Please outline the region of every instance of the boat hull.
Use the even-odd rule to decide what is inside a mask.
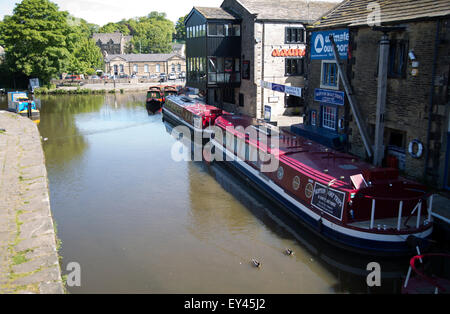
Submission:
[[[379,255],[408,255],[416,249],[407,243],[407,237],[412,235],[424,240],[428,239],[431,235],[432,227],[423,232],[403,236],[386,234],[379,234],[368,232],[364,232],[344,227],[333,223],[323,218],[309,209],[303,204],[294,199],[278,186],[251,166],[241,160],[225,161],[224,163],[229,167],[259,190],[264,195],[274,202],[290,215],[302,223],[325,240],[333,244],[348,250],[364,254]],[[226,149],[218,143],[213,140],[212,144],[226,155],[227,153]]]

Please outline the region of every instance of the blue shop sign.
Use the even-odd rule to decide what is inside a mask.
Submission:
[[[345,104],[345,93],[341,91],[336,91],[321,89],[315,89],[314,98],[314,100],[319,102],[337,105],[342,106]]]
[[[332,45],[329,36],[332,35],[336,44],[341,59],[347,59],[348,55],[349,32],[348,29],[343,29],[339,30],[314,32],[313,31],[311,41],[311,59],[322,60],[334,60],[334,55]]]

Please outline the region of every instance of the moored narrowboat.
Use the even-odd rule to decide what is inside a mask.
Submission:
[[[200,100],[185,96],[168,96],[165,100],[163,107],[163,118],[169,120],[176,125],[183,125],[187,127],[192,131],[202,133],[207,128],[214,125],[215,119],[223,114],[222,110],[216,107],[206,104]]]
[[[150,111],[155,112],[161,109],[162,105],[164,102],[164,92],[161,86],[153,86],[151,87],[150,87],[147,93],[146,104],[147,109]]]
[[[164,100],[165,102],[165,98],[169,96],[174,96],[178,95],[178,90],[176,86],[165,86],[163,90],[164,90]]]
[[[363,253],[374,254],[408,254],[417,246],[425,247],[432,232],[432,195],[427,192],[424,186],[400,177],[397,170],[377,168],[350,155],[332,150],[324,146],[289,132],[281,130],[262,121],[243,116],[225,114],[215,119],[216,132],[222,131],[222,136],[211,136],[211,143],[216,156],[222,154],[221,159],[239,174],[247,179],[267,196],[275,201],[292,216],[296,218],[322,237],[335,245]]]
[[[26,92],[8,92],[8,110],[30,118],[35,119],[39,118],[40,113],[36,105],[35,101],[29,99]]]

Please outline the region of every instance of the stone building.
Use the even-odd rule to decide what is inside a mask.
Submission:
[[[450,147],[449,92],[450,56],[450,4],[449,0],[396,1],[346,0],[316,21],[308,30],[311,34],[309,46],[308,86],[306,92],[305,125],[296,127],[296,132],[334,147],[339,148],[371,161],[375,164],[399,168],[407,176],[424,179],[436,185],[450,189],[449,162]],[[335,59],[329,35],[332,35],[339,50],[341,73]],[[344,79],[348,80],[348,94],[345,90]]]
[[[205,58],[200,64],[208,65],[208,71],[205,71],[207,85],[200,86],[196,83],[191,84],[194,88],[204,89],[207,94],[208,103],[213,103],[233,112],[242,113],[276,122],[280,125],[302,121],[298,114],[303,103],[302,89],[305,85],[305,67],[306,37],[305,26],[312,22],[335,6],[337,3],[293,0],[224,0],[220,8],[204,8],[194,7],[185,22],[187,30],[187,56],[188,64],[198,63],[195,58]],[[195,46],[202,46],[199,37],[204,38],[206,50],[200,55],[192,55]],[[227,78],[227,72],[236,78],[229,82],[211,82],[211,78]],[[213,62],[218,62],[219,69],[228,64],[228,70],[224,69],[223,73],[215,72]],[[239,33],[237,36],[235,24],[239,26]],[[188,74],[187,83],[189,87],[191,82]],[[238,81],[236,75],[240,76]],[[296,119],[291,117],[297,115]]]
[[[186,45],[184,44],[176,43],[172,43],[172,53],[173,53],[177,54],[181,56],[185,56]]]
[[[174,73],[178,74],[186,71],[186,62],[184,57],[177,54],[172,53],[170,54],[132,54],[108,55],[105,59],[105,73],[111,75],[128,75],[130,76],[135,75],[139,77],[148,77],[154,74],[158,75],[162,73]]]
[[[101,50],[103,55],[120,54],[124,54],[128,52],[127,50],[129,47],[132,36],[125,36],[119,32],[113,33],[93,33],[93,39]]]

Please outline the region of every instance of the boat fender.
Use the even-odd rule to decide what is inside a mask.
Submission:
[[[415,139],[409,143],[408,150],[409,154],[414,158],[419,158],[422,156],[423,150],[423,145],[419,140]],[[413,148],[414,150],[414,145],[417,145],[417,152],[414,153]]]
[[[425,239],[419,238],[413,235],[411,235],[407,237],[406,242],[408,246],[412,249],[416,249],[417,246],[418,248],[419,246],[420,250],[425,249],[428,245],[428,241]]]

